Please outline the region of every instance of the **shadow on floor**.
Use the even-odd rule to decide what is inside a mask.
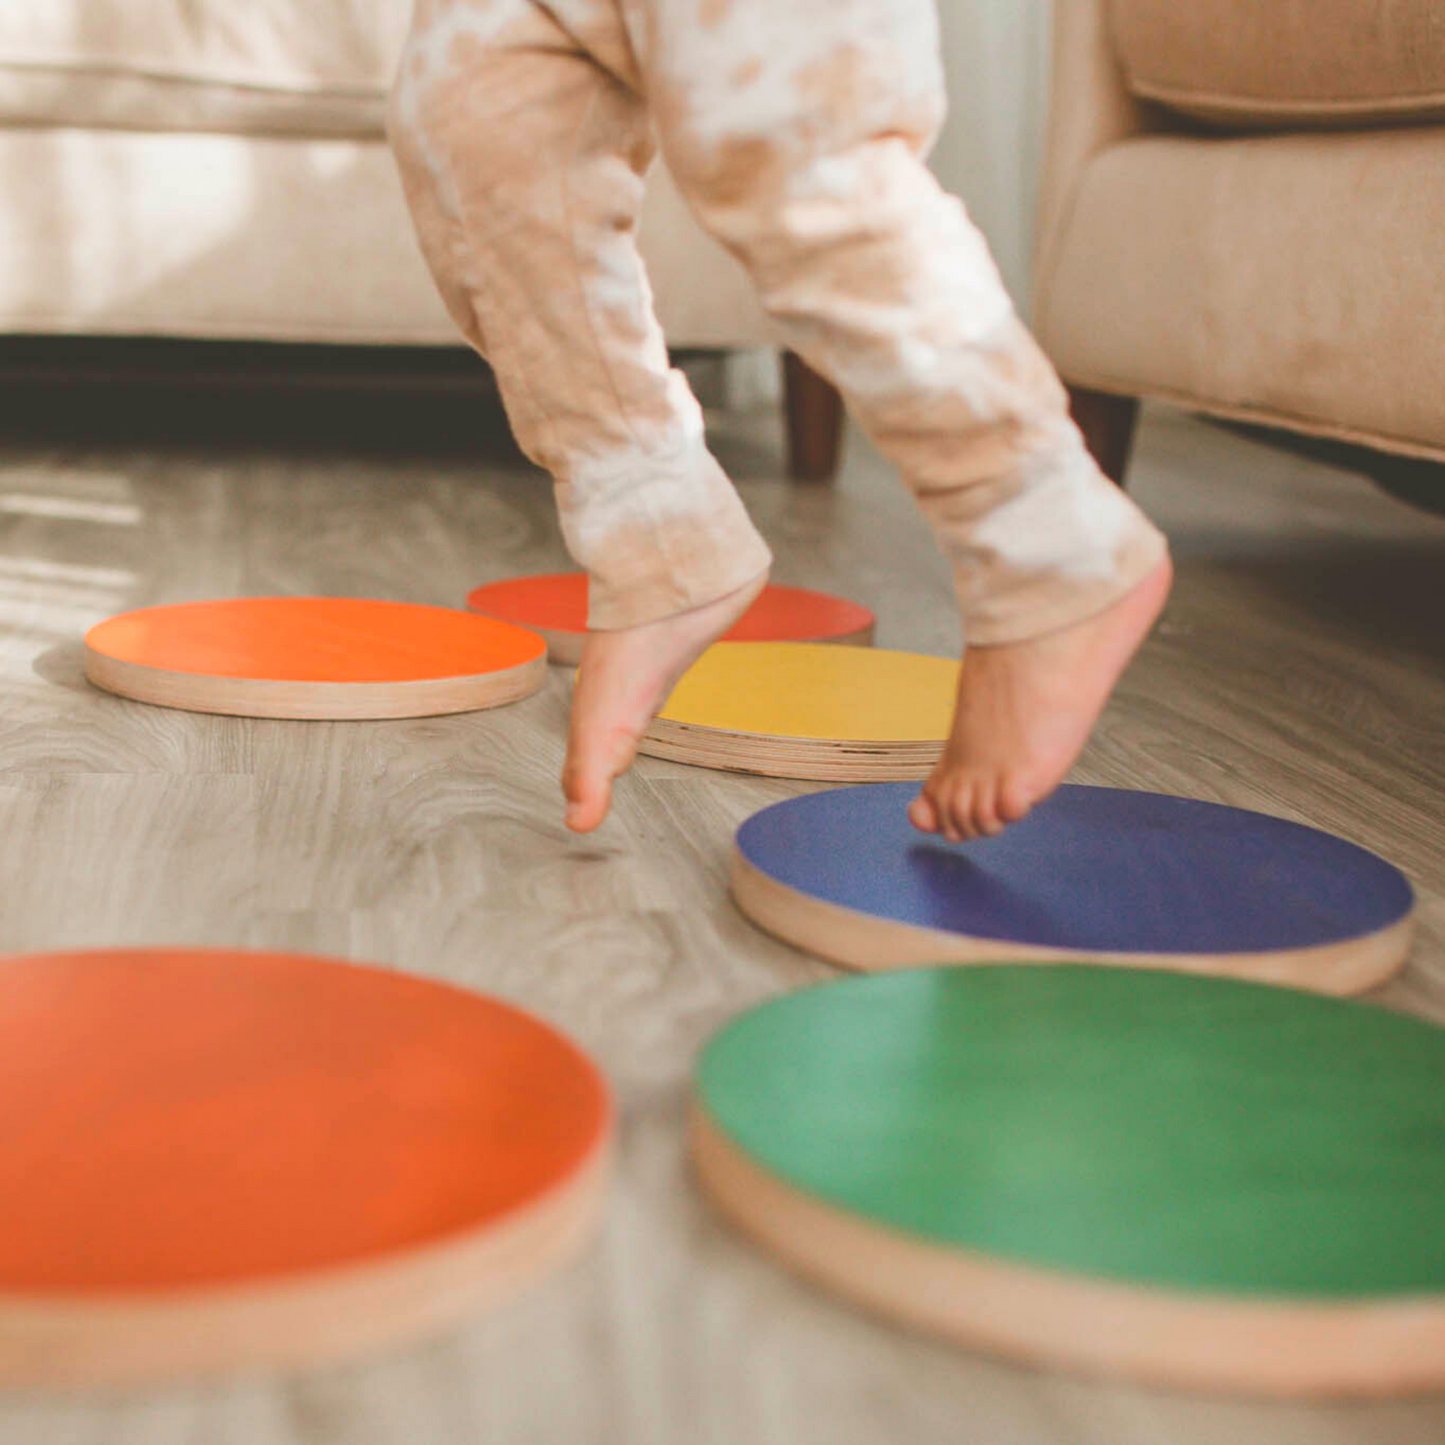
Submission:
[[[0,337],[0,383],[7,401],[4,436],[45,445],[119,444],[163,448],[224,447],[228,452],[282,451],[301,456],[461,457],[500,466],[529,466],[514,442],[491,370],[478,356],[463,347],[340,346],[138,338]],[[673,357],[705,405],[716,404],[725,385],[717,352],[684,352]],[[741,475],[777,472],[777,456],[741,458]]]
[[[1429,512],[1445,515],[1445,464],[1416,458],[1393,455],[1360,446],[1217,419],[1213,423],[1223,429],[1298,455],[1310,458],[1342,470],[1360,473],[1396,499]]]
[[[85,675],[85,648],[80,640],[71,640],[50,647],[36,656],[32,663],[32,670],[36,676],[51,684],[75,692],[88,693],[94,690]]]
[[[1385,542],[1370,539],[1287,555],[1251,558],[1248,562],[1223,564],[1222,571],[1237,576],[1241,589],[1266,596],[1293,611],[1306,612],[1335,629],[1340,640],[1382,656],[1408,657],[1445,676],[1445,610],[1442,606],[1442,584],[1445,580],[1445,539],[1435,537]]]
[[[162,447],[220,446],[229,451],[282,450],[304,455],[347,454],[432,456],[461,454],[499,463],[525,465],[514,443],[489,368],[461,348],[317,347],[136,339],[9,338],[0,347],[0,380],[7,397],[6,436],[49,445],[119,444]]]

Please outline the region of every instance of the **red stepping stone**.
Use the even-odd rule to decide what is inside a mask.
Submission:
[[[550,661],[573,666],[579,661],[587,627],[588,578],[583,572],[522,576],[476,588],[466,599],[471,611],[533,630],[546,640]],[[796,641],[871,644],[876,620],[869,609],[843,598],[807,589],[768,585],[723,641]]]

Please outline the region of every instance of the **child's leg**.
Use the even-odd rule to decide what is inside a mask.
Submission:
[[[564,538],[591,582],[590,640],[576,690],[568,764],[569,822],[594,827],[606,811],[609,779],[630,764],[638,736],[682,669],[737,617],[761,585],[771,559],[731,485],[704,445],[701,412],[680,374],[671,370],[635,241],[635,220],[653,147],[648,119],[637,93],[532,0],[420,0],[390,105],[389,130],[424,252],[454,319],[493,366],[519,444],[554,480]],[[589,46],[610,40],[620,62],[628,60],[626,37],[611,0],[583,3]]]
[[[1072,765],[1118,676],[1162,607],[1169,576],[1164,539],[1095,467],[1070,419],[1061,383],[1014,313],[985,245],[958,202],[942,192],[922,162],[945,109],[933,0],[622,0],[670,168],[709,228],[745,262],[790,345],[841,387],[858,419],[908,482],[953,563],[968,649],[952,742],[912,813],[918,826],[954,837],[995,831],[1052,789]]]

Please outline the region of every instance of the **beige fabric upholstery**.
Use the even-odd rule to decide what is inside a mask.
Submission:
[[[409,0],[131,0],[48,0],[0,6],[0,123],[133,127],[138,129],[380,136],[383,101],[410,17]]]
[[[1445,7],[1438,0],[1220,0],[1111,0],[1112,34],[1132,92],[1202,118],[1239,127],[1355,123],[1445,117]]]
[[[1142,139],[1112,148],[1089,165],[1038,318],[1053,358],[1069,380],[1099,388],[1204,401],[1211,409],[1277,419],[1281,424],[1427,453],[1445,447],[1445,394],[1439,385],[1445,356],[1445,296],[1435,238],[1445,234],[1445,130],[1412,128],[1372,135],[1299,135],[1211,142],[1165,137]]]
[[[10,332],[161,335],[359,343],[456,344],[460,341],[420,257],[391,156],[379,142],[68,129],[0,128],[0,190],[25,202],[0,207],[0,325]],[[677,346],[730,347],[767,343],[772,332],[740,267],[700,231],[660,168],[652,175],[641,228],[663,327]]]
[[[1196,409],[1356,441],[1391,451],[1445,460],[1445,289],[1439,285],[1440,236],[1445,233],[1445,126],[1422,124],[1341,132],[1317,129],[1249,136],[1208,133],[1132,95],[1108,26],[1111,0],[1055,0],[1056,51],[1049,147],[1037,250],[1035,325],[1041,341],[1068,383],[1126,395],[1163,397]],[[1260,13],[1294,14],[1301,5],[1243,6],[1246,32]],[[1312,0],[1311,13],[1333,10],[1334,0]],[[1222,24],[1219,5],[1200,2]]]
[[[172,132],[209,132],[218,138],[346,138],[381,147],[384,100],[411,11],[409,0],[0,0],[0,163],[7,204],[0,208],[0,330],[139,329],[164,334],[456,341],[408,234],[385,233],[400,187],[383,157],[342,161],[343,149],[321,151],[356,190],[322,187],[319,193],[353,207],[352,215],[320,214],[307,203],[309,150],[280,165],[268,146],[174,147]],[[668,338],[677,347],[752,347],[777,343],[740,269],[697,225],[660,166],[650,177],[641,237]],[[945,175],[955,187],[966,171],[974,207],[1005,240],[1022,171],[975,163],[979,116],[961,104]],[[177,307],[150,280],[161,258],[208,248],[244,253],[250,294],[230,297],[223,267],[203,268],[177,289]],[[950,49],[961,87],[986,68],[994,81],[1000,50],[1022,71],[1027,43],[1001,23],[983,54],[970,16]],[[308,289],[308,257],[318,249],[350,258],[324,275],[321,292]],[[1012,112],[1027,105],[1014,88],[996,113],[999,135],[1009,135]],[[263,235],[285,238],[269,260],[259,251]],[[232,231],[223,247],[217,246],[217,213]],[[116,128],[139,132],[139,141],[116,141]],[[355,301],[330,282],[347,276]],[[144,192],[124,190],[114,182],[122,174]],[[323,314],[320,296],[339,304]],[[206,295],[202,275],[218,290]]]
[[[0,243],[0,328],[13,332],[163,335],[370,343],[460,344],[421,259],[383,131],[385,99],[410,17],[409,0],[36,0],[0,6]],[[640,230],[660,318],[674,347],[730,347],[770,344],[773,333],[740,266],[698,227],[661,166],[651,174]]]
[[[1056,0],[1052,36],[1052,84],[1042,183],[1036,226],[1035,265],[1036,270],[1035,311],[1041,306],[1038,292],[1046,286],[1085,169],[1094,156],[1128,137],[1142,133],[1150,127],[1148,108],[1130,93],[1112,42],[1104,0]]]

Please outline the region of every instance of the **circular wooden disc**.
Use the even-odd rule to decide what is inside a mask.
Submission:
[[[93,627],[86,637],[86,673],[93,684],[139,701],[198,711],[278,718],[349,719],[423,716],[486,708],[519,699],[539,689],[546,673],[543,639],[518,627],[452,609],[367,599],[286,597],[215,600],[149,608],[120,615]]]
[[[1023,1358],[1187,1386],[1287,1393],[1348,1394],[1445,1387],[1445,1232],[1438,1227],[1445,1171],[1445,1030],[1378,1009],[1260,985],[1145,970],[1021,965],[908,971],[815,988],[768,1004],[731,1023],[705,1050],[695,1083],[694,1142],[704,1184],[735,1219],[798,1267],[876,1308],[919,1326]]]
[[[1066,786],[998,837],[953,845],[913,830],[905,810],[916,789],[895,786],[835,790],[777,804],[753,816],[738,830],[733,892],[743,911],[771,932],[836,962],[863,969],[1008,958],[1105,961],[1243,976],[1330,993],[1355,993],[1382,982],[1403,964],[1413,933],[1414,897],[1404,875],[1380,858],[1333,835],[1265,815],[1189,799],[1105,788]]]
[[[22,1383],[124,1381],[325,1359],[448,1322],[512,1292],[580,1245],[592,1226],[604,1191],[611,1113],[607,1087],[595,1067],[551,1027],[501,1002],[415,977],[298,955],[174,949],[62,953],[0,959],[0,1380]]]
[[[936,762],[949,732],[959,673],[957,660],[869,648],[785,643],[722,643],[711,646],[681,680],[644,736],[641,753],[738,771],[788,777],[859,781],[925,777]]]
[[[573,572],[518,577],[476,588],[466,599],[471,610],[534,630],[546,639],[550,658],[555,663],[574,665],[579,661],[587,630],[588,579],[585,573]],[[724,639],[736,641],[805,641],[870,644],[876,618],[867,608],[843,598],[811,590],[769,584]]]

